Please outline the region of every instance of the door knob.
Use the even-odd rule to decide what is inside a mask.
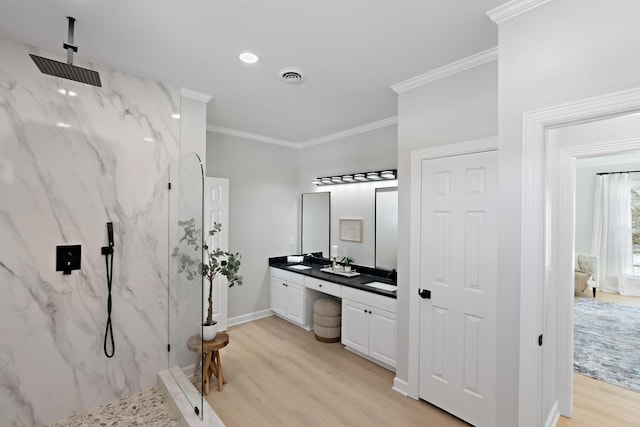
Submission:
[[[431,299],[431,291],[426,289],[418,289],[418,293],[421,298],[426,299]]]

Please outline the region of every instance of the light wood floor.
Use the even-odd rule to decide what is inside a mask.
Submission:
[[[228,427],[241,426],[415,426],[433,427],[469,426],[464,422],[427,403],[404,397],[392,390],[393,373],[347,351],[339,343],[326,344],[315,341],[313,334],[274,316],[230,328],[230,344],[222,350],[223,373],[228,381],[221,393],[213,386],[207,400]],[[574,373],[574,411],[572,419],[560,417],[558,427],[605,427],[640,426],[640,394]]]
[[[623,388],[619,387],[582,375],[574,374],[574,412],[572,418],[560,417],[557,427],[640,427],[640,394]]]
[[[557,427],[607,427],[630,426],[636,427],[640,426],[640,393],[619,387],[582,375],[574,374],[574,412],[572,418],[561,417]],[[640,305],[640,297],[630,297],[611,293],[597,292],[596,299],[603,301],[631,305]],[[593,298],[590,289],[583,294],[576,296],[576,300],[583,298]]]
[[[624,296],[616,293],[600,292],[599,290],[596,294],[596,300],[615,303],[630,305],[640,305],[640,296]],[[589,299],[593,299],[591,288],[588,288],[585,292],[575,296],[575,300],[584,298]]]
[[[274,316],[240,325],[229,330],[230,344],[221,351],[224,376],[228,381],[221,393],[213,386],[207,399],[226,426],[306,426],[415,426],[430,427],[469,426],[460,420],[431,405],[405,397],[392,390],[393,373],[345,350],[340,343],[327,344],[316,341],[313,334]]]

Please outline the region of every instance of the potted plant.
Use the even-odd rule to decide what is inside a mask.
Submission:
[[[202,340],[213,340],[217,333],[217,322],[213,320],[213,281],[220,276],[226,277],[229,287],[236,285],[242,285],[242,277],[238,274],[241,264],[241,254],[228,252],[218,248],[213,249],[209,247],[206,241],[201,235],[201,230],[195,226],[195,219],[177,222],[182,228],[184,233],[179,242],[184,242],[196,252],[203,251],[205,262],[200,262],[200,258],[195,259],[185,252],[180,253],[178,246],[173,249],[172,256],[180,256],[180,267],[178,272],[187,274],[187,279],[192,280],[200,274],[209,281],[207,318],[202,324]],[[208,236],[213,236],[221,230],[222,224],[214,222],[213,228],[208,231]]]
[[[354,258],[347,256],[346,256],[341,259],[340,264],[343,265],[345,272],[350,272],[352,267],[351,266],[355,260],[354,259]]]

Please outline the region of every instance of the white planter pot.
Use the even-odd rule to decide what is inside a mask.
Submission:
[[[218,326],[217,322],[214,322],[214,324],[209,326],[202,325],[202,339],[205,341],[209,341],[215,339],[216,336],[218,331]]]
[[[350,265],[346,265],[348,266],[344,266],[344,271],[347,272],[351,272],[351,268],[352,269]]]

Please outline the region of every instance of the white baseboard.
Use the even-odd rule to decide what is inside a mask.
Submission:
[[[344,349],[361,357],[365,359],[386,369],[395,373],[396,370],[395,367],[389,365],[385,363],[375,359],[363,353],[348,346],[344,346]]]
[[[252,313],[250,313],[230,318],[228,318],[227,323],[228,327],[237,325],[264,318],[271,316],[274,314],[270,309],[267,309]]]
[[[408,396],[408,390],[409,386],[407,381],[402,380],[395,376],[392,389],[397,392],[405,396]]]
[[[555,427],[557,424],[559,420],[560,415],[559,410],[559,405],[558,401],[555,401],[546,420],[545,427]]]
[[[192,378],[195,372],[195,363],[190,365],[189,365],[181,368],[184,374],[187,378]]]

